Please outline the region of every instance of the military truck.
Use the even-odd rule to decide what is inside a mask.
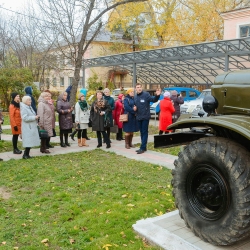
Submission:
[[[212,95],[203,99],[203,108],[208,114],[207,118],[201,113],[199,118],[191,118],[181,119],[167,128],[180,132],[163,135],[158,135],[154,137],[154,144],[155,148],[164,147],[170,147],[178,145],[184,145],[182,151],[178,154],[178,159],[174,162],[175,168],[172,173],[173,177],[172,181],[173,191],[176,206],[179,210],[179,214],[186,224],[194,233],[202,239],[215,245],[230,245],[249,236],[250,232],[250,120],[250,70],[243,70],[235,72],[228,72],[217,76],[212,87]]]

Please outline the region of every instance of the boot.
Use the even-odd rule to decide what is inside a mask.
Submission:
[[[86,144],[86,138],[82,138],[82,146],[87,146],[88,147],[90,145]]]
[[[80,147],[84,146],[82,144],[82,142],[81,138],[78,138],[78,146]]]
[[[13,150],[13,153],[16,154],[21,154],[23,152],[17,148]]]
[[[63,134],[60,134],[60,146],[62,147],[66,147],[66,146],[63,141]]]
[[[24,153],[22,158],[24,159],[28,159],[27,152],[25,151],[27,151],[25,147]]]
[[[129,143],[130,135],[125,135],[125,147],[126,149],[130,149]]]
[[[70,144],[68,142],[68,135],[69,134],[65,135],[65,145],[69,147],[70,147]]]
[[[47,140],[46,138],[46,149],[53,148],[55,147],[51,145],[50,142],[50,136]]]
[[[72,133],[69,135],[73,141],[75,141],[74,138],[75,134],[79,131],[75,130],[74,129],[73,133]]]
[[[129,141],[129,145],[131,148],[135,148],[136,147],[132,144],[133,134],[130,134]]]
[[[41,143],[40,150],[41,153],[46,153],[46,154],[50,153],[50,151],[46,149],[46,139],[41,139]]]

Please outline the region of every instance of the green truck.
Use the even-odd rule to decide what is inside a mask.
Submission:
[[[178,159],[174,162],[175,168],[172,173],[173,177],[172,181],[173,191],[176,206],[179,210],[179,214],[186,224],[194,233],[202,239],[215,245],[230,245],[238,241],[250,236],[250,121],[250,70],[243,70],[234,72],[228,72],[217,76],[214,83],[211,88],[212,95],[203,99],[203,109],[209,114],[205,118],[201,112],[199,118],[187,118],[181,119],[167,128],[180,132],[171,133],[166,135],[158,135],[154,137],[154,144],[155,148],[164,147],[170,147],[178,145],[185,145],[179,154]]]

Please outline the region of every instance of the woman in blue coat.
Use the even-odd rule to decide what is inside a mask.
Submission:
[[[113,121],[112,111],[115,109],[115,105],[114,98],[110,96],[110,90],[107,88],[106,87],[103,91],[103,97],[108,103],[111,109],[111,113],[110,111],[107,116],[110,121],[110,125],[111,126],[106,128],[107,136],[111,144],[110,137],[110,128],[114,126]]]
[[[134,147],[132,144],[133,134],[134,132],[138,132],[139,130],[138,122],[136,119],[136,113],[133,109],[134,105],[135,107],[134,96],[134,89],[132,88],[130,89],[128,89],[126,93],[127,94],[125,98],[124,99],[124,114],[128,114],[128,122],[124,122],[123,125],[123,130],[125,133],[125,148],[130,149],[130,147]]]

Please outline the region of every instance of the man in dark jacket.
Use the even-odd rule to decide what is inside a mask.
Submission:
[[[134,111],[136,111],[136,118],[138,121],[141,138],[141,143],[140,148],[141,149],[137,150],[137,154],[140,154],[144,153],[147,149],[148,131],[149,122],[150,118],[150,102],[157,102],[159,99],[161,93],[161,89],[157,89],[156,92],[156,96],[152,96],[147,92],[142,90],[142,85],[140,84],[136,84],[136,86],[135,91],[136,89],[135,104]]]
[[[25,91],[26,95],[31,97],[31,106],[37,115],[37,113],[36,102],[33,96],[32,97],[33,90],[31,86],[27,86],[25,89]]]

